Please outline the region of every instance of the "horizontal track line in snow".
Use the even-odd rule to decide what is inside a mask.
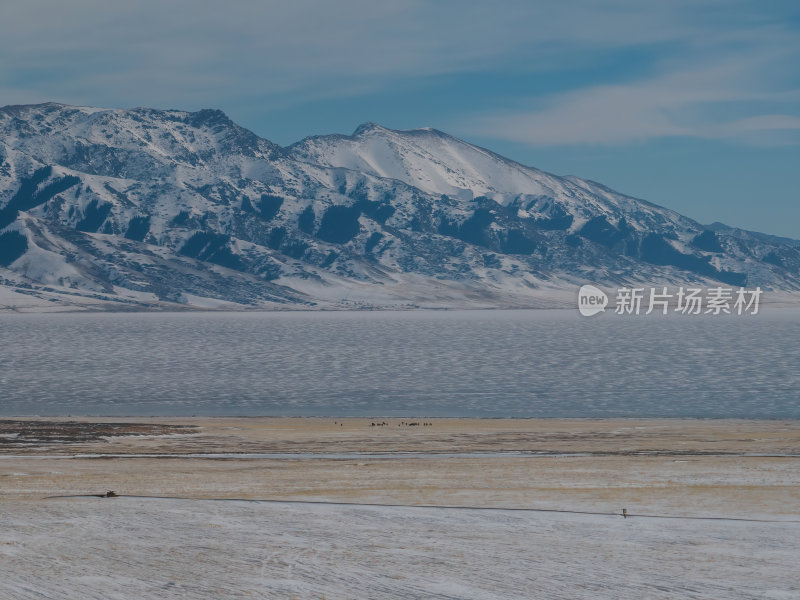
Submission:
[[[457,505],[420,505],[377,503],[344,502],[313,500],[288,500],[233,498],[209,498],[166,496],[134,495],[119,495],[112,498],[124,498],[203,501],[224,502],[240,502],[282,504],[326,505],[335,506],[376,507],[393,508],[459,510],[486,511],[499,511],[556,513],[623,517],[622,513],[533,508],[525,507],[500,507]],[[773,523],[800,523],[800,520],[782,520],[718,516],[695,516],[640,514],[627,513],[626,518],[676,519],[691,520],[710,520]],[[43,499],[76,498],[83,498],[92,497],[107,498],[102,494],[80,494],[74,495],[47,496]]]

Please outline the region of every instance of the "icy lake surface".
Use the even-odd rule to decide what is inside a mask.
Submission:
[[[0,314],[0,415],[254,415],[532,417],[689,417],[800,418],[800,310],[775,308],[754,316],[618,316],[607,314],[584,319],[574,311],[498,311],[64,314]]]

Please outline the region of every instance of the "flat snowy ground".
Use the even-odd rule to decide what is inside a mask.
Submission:
[[[0,597],[5,599],[258,598],[334,599],[429,598],[453,599],[618,598],[800,598],[797,568],[800,524],[705,520],[664,519],[510,511],[299,504],[234,501],[141,499],[125,497],[116,499],[57,499],[0,504]]]
[[[365,419],[197,419],[129,419],[107,423],[100,419],[0,420],[0,600],[131,600],[168,598],[223,600],[239,598],[314,600],[447,599],[763,599],[800,599],[800,421],[629,420],[435,420],[430,426],[413,426],[395,419],[380,427]],[[122,498],[47,497],[102,492],[114,488]],[[657,514],[680,518],[620,517],[622,506],[634,515]],[[364,503],[436,505],[440,508],[368,505]],[[499,508],[483,510],[450,508],[448,504]],[[549,512],[542,509],[574,510],[608,514]],[[181,496],[194,499],[155,499],[140,496]],[[326,504],[286,500],[340,501]]]

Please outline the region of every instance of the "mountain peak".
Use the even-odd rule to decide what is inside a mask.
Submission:
[[[389,130],[376,123],[371,121],[360,124],[355,130],[352,135],[352,137],[358,137],[367,134],[375,132],[384,132]]]
[[[396,130],[388,128],[374,122],[365,122],[358,126],[353,133],[351,137],[359,137],[370,134],[377,133],[390,133],[402,136],[423,135],[431,135],[448,138],[457,139],[443,132],[432,127],[423,127],[404,130]]]
[[[291,147],[292,155],[305,161],[331,168],[343,168],[368,173],[378,177],[396,179],[431,194],[471,198],[477,196],[490,196],[503,205],[520,195],[553,195],[561,184],[553,177],[522,165],[430,127],[402,130],[388,129],[371,121],[359,126],[352,136],[333,135],[308,138]]]
[[[201,110],[191,113],[191,124],[195,126],[210,125],[235,125],[233,121],[228,117],[226,113],[219,109],[201,109]]]

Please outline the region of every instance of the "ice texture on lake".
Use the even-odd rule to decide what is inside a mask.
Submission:
[[[585,319],[573,311],[520,311],[84,314],[0,315],[0,413],[7,415],[193,415],[446,416],[489,417],[699,417],[800,418],[800,312],[796,309],[773,309],[754,316],[618,316],[607,314]]]

